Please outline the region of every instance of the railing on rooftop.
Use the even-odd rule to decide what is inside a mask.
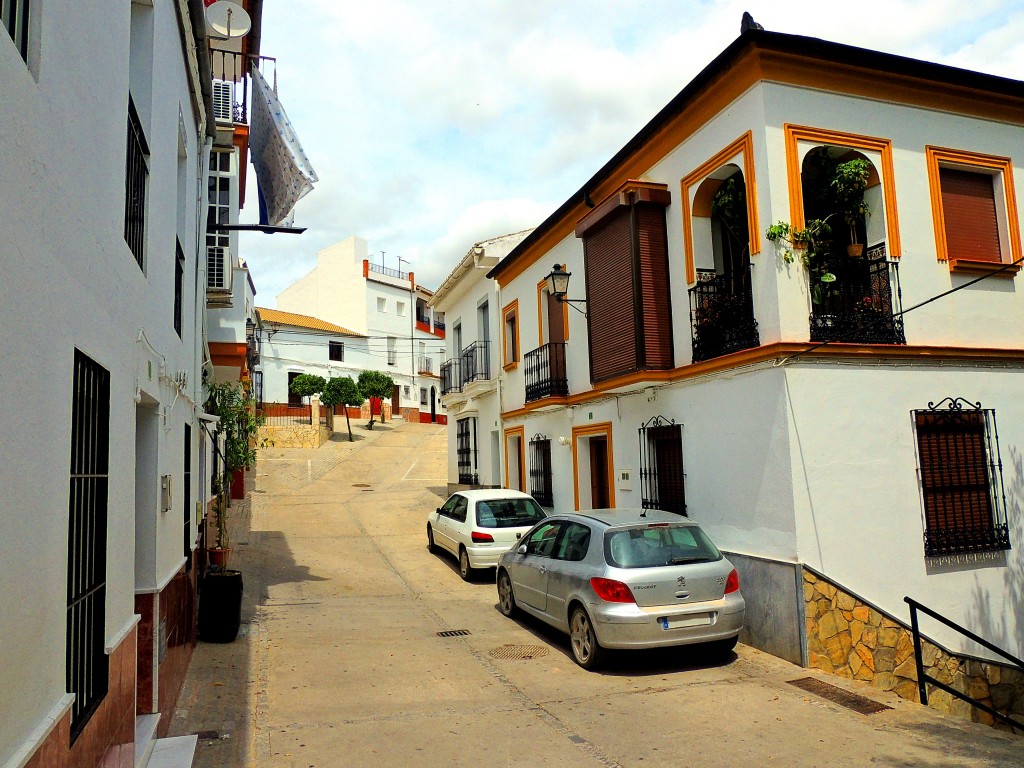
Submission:
[[[380,274],[401,279],[409,279],[409,273],[375,264],[371,262],[368,266],[369,271]]]

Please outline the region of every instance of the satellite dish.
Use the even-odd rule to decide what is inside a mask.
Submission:
[[[251,30],[251,21],[249,16],[242,6],[228,0],[218,0],[207,7],[206,12],[207,26],[212,33],[223,38],[236,38],[245,36]]]

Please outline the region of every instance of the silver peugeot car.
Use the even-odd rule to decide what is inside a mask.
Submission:
[[[604,649],[647,648],[704,643],[723,655],[734,648],[743,625],[745,604],[739,589],[738,574],[696,523],[660,510],[606,509],[554,515],[540,522],[523,535],[518,546],[505,552],[498,561],[497,584],[500,611],[511,618],[519,609],[569,634],[575,662],[589,670],[600,664]]]

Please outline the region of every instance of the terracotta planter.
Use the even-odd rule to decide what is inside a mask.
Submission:
[[[230,495],[232,499],[245,499],[245,473],[244,469],[237,469],[232,471],[232,477],[230,485]]]
[[[206,550],[207,554],[208,564],[222,569],[227,567],[231,552],[231,548],[221,548],[213,547]]]
[[[863,255],[864,249],[864,244],[847,244],[847,250],[848,256],[853,257],[859,257]]]

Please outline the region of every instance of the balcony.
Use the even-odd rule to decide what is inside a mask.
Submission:
[[[441,395],[444,396],[453,393],[462,393],[461,359],[457,358],[448,360],[441,364],[440,368],[441,388]]]
[[[417,370],[419,375],[434,376],[433,367],[433,359],[428,356],[419,356],[418,361]]]
[[[233,274],[234,263],[230,248],[222,246],[207,245],[207,306],[211,308],[232,308]]]
[[[848,258],[836,271],[836,279],[821,296],[821,301],[815,304],[810,319],[810,341],[815,342],[839,342],[869,344],[906,344],[902,315],[901,294],[897,263],[887,261],[884,245],[875,247],[863,258]]]
[[[748,272],[737,275],[718,274],[711,270],[697,270],[698,283],[689,290],[693,360],[696,363],[760,345],[757,322],[754,318],[752,296]]]
[[[213,80],[213,95],[214,117],[218,123],[248,124],[249,115],[249,84],[250,70],[253,64],[261,68],[265,61],[277,62],[273,57],[259,56],[211,47],[210,51]]]
[[[489,341],[477,341],[470,344],[462,350],[461,357],[462,364],[461,368],[463,387],[476,381],[485,381],[491,379],[490,370],[489,347]]]
[[[549,343],[524,355],[525,383],[525,400],[529,402],[548,397],[568,395],[568,386],[566,372],[566,343]]]

